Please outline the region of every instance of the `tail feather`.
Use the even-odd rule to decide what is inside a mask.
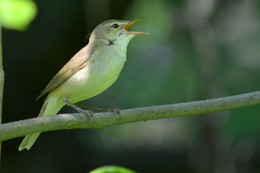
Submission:
[[[29,150],[35,142],[38,137],[39,137],[40,133],[33,133],[35,134],[28,135],[24,138],[18,149],[20,151],[24,149],[25,149]]]
[[[65,104],[62,100],[60,101],[56,99],[52,99],[52,97],[47,97],[42,107],[38,117],[53,115],[57,114],[59,111]],[[37,139],[39,137],[40,133],[32,133],[34,134],[26,135],[25,137],[21,143],[18,149],[20,151],[24,149],[25,149],[29,150],[33,145]]]

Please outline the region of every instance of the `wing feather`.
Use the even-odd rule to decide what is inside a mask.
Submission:
[[[47,85],[46,87],[40,94],[37,98],[36,100],[37,100],[47,93],[51,91],[66,81],[76,73],[87,65],[89,61],[91,53],[89,47],[90,46],[86,46],[83,48],[69,60],[69,62],[63,66],[63,67],[53,78]]]

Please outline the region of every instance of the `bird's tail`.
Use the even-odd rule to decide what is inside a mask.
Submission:
[[[22,142],[21,143],[18,149],[20,151],[24,149],[25,149],[29,150],[35,142],[38,137],[39,137],[40,133],[33,133],[35,134],[26,135]]]
[[[60,102],[55,99],[55,100],[52,99],[47,97],[44,103],[38,116],[39,117],[54,115],[56,115],[59,111],[65,104],[64,102]],[[18,149],[20,151],[24,149],[25,149],[29,150],[33,145],[38,137],[39,137],[40,133],[34,133],[32,134],[26,135],[22,142],[21,143]]]

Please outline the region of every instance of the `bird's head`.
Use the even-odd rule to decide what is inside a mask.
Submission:
[[[146,35],[149,33],[133,31],[128,31],[129,28],[138,21],[141,19],[139,18],[140,19],[132,20],[118,20],[112,19],[104,22],[100,24],[95,28],[91,34],[90,40],[93,39],[97,40],[101,40],[107,42],[107,43],[112,45],[117,43],[118,44],[124,44],[124,43],[128,44],[128,43],[134,36],[141,35]]]

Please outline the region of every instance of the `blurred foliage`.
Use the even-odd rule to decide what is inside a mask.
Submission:
[[[135,172],[129,169],[123,168],[124,167],[114,166],[104,166],[100,168],[98,168],[90,172],[91,173],[135,173]]]
[[[259,51],[260,37],[260,1],[256,0],[130,0],[86,0],[74,1],[50,0],[42,1],[36,0],[39,11],[37,17],[26,32],[20,33],[3,29],[4,68],[6,73],[6,80],[4,100],[4,122],[19,120],[36,116],[40,109],[42,101],[34,102],[35,98],[61,67],[82,47],[87,44],[86,35],[92,31],[95,26],[103,21],[111,18],[124,19],[135,19],[143,16],[143,19],[130,29],[139,31],[150,32],[150,36],[135,37],[129,44],[127,62],[117,82],[105,92],[96,97],[85,101],[86,104],[107,108],[117,107],[121,109],[128,108],[181,102],[226,96],[259,90],[260,82],[260,55]],[[103,165],[120,165],[143,173],[148,172],[221,172],[225,173],[260,172],[260,145],[259,106],[246,108],[207,115],[143,122],[111,127],[96,131],[92,130],[76,130],[51,132],[43,134],[30,151],[18,152],[17,148],[20,143],[19,139],[3,142],[3,149],[2,170],[7,173],[12,172],[65,172],[84,172],[92,170]],[[73,112],[71,108],[65,107],[61,112]]]
[[[29,23],[33,20],[36,15],[37,11],[37,7],[35,3],[33,1],[29,0],[0,0],[0,24],[5,28],[11,29],[22,30],[26,29]]]

